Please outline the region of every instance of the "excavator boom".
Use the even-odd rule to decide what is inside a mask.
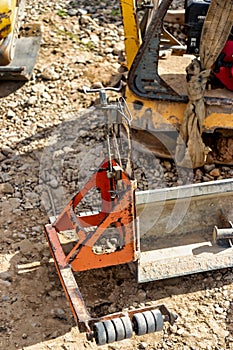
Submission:
[[[0,4],[0,80],[28,80],[30,77],[36,61],[40,45],[41,37],[41,32],[39,23],[27,26],[26,30],[20,30],[22,19],[24,15],[24,8],[25,4],[24,0],[3,0]]]
[[[139,142],[149,141],[153,135],[155,140],[146,145],[159,157],[175,159],[177,140],[179,134],[182,129],[189,129],[184,124],[185,120],[184,116],[196,107],[192,108],[192,99],[199,101],[200,92],[202,96],[202,110],[201,125],[197,126],[196,131],[200,130],[200,135],[203,139],[203,143],[195,142],[203,145],[204,153],[210,148],[209,157],[217,163],[233,165],[233,152],[229,149],[224,155],[218,145],[230,143],[228,135],[233,136],[232,110],[233,102],[231,87],[233,83],[233,79],[231,75],[232,67],[232,34],[227,38],[233,22],[232,2],[224,1],[220,3],[213,1],[187,1],[182,16],[178,16],[178,23],[183,18],[186,35],[186,45],[182,44],[168,32],[165,26],[167,21],[172,20],[173,24],[177,15],[169,10],[172,0],[166,0],[158,1],[150,1],[150,15],[147,15],[149,3],[133,0],[121,1],[125,40],[126,66],[128,70],[128,76],[125,96],[133,117],[133,133]],[[196,82],[203,80],[203,86],[199,85],[199,92],[192,91],[186,80],[191,78],[190,69],[195,69],[191,65],[192,60],[200,56],[193,64],[199,62],[201,70],[200,75],[193,76],[194,88],[198,88]],[[194,167],[202,166],[207,158],[203,156],[203,162],[198,165],[192,159]],[[188,139],[192,139],[191,135],[183,139],[186,144]],[[147,20],[146,26],[141,18],[146,16]],[[208,16],[207,22],[202,19]],[[212,27],[208,27],[208,23],[212,23]],[[145,138],[145,130],[149,135]],[[225,27],[221,23],[228,23]],[[215,78],[220,77],[221,82]],[[227,44],[224,50],[225,40]],[[207,58],[202,57],[205,53]],[[208,64],[204,70],[205,63]],[[141,137],[141,130],[144,131]],[[215,25],[220,22],[220,26]],[[217,45],[213,45],[216,40]],[[215,19],[211,20],[214,15]]]

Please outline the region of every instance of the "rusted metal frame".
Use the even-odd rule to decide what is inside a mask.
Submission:
[[[75,247],[78,250],[74,260],[71,262],[72,268],[76,271],[81,271],[89,269],[115,265],[131,262],[135,260],[135,249],[136,243],[134,212],[133,205],[131,204],[132,198],[132,194],[130,186],[125,194],[115,206],[112,211],[103,221],[94,232],[88,235],[86,239]],[[122,229],[124,229],[124,244],[121,249],[109,254],[95,254],[92,249],[94,244],[111,224],[119,221]]]
[[[157,305],[153,305],[137,308],[136,308],[133,310],[128,310],[125,312],[119,312],[111,314],[105,315],[97,319],[91,319],[94,320],[103,321],[125,316],[127,314],[131,319],[133,316],[133,315],[139,312],[141,312],[150,311],[155,309],[159,309],[164,317],[165,317],[164,321],[168,321],[172,326],[177,318],[177,315],[174,313],[170,312],[164,304],[159,304]]]
[[[83,322],[86,326],[86,330],[89,330],[89,326],[87,324],[91,317],[87,309],[77,284],[74,278],[72,270],[70,265],[66,263],[66,257],[60,243],[59,238],[55,229],[51,224],[45,226],[45,234],[53,257],[56,269],[65,292],[67,298],[70,304],[73,314],[75,318],[76,322]]]
[[[119,198],[112,199],[111,192],[116,190],[116,184],[117,180],[108,172],[108,160],[105,160],[101,165],[99,170],[91,178],[80,192],[76,195],[73,198],[54,223],[53,226],[58,233],[67,230],[75,230],[78,240],[74,247],[65,258],[66,264],[71,263],[74,271],[81,271],[89,269],[119,264],[133,261],[135,257],[136,238],[135,217],[136,219],[135,208],[135,203],[134,192],[136,187],[135,182],[129,179],[128,175],[121,171],[121,177],[120,181],[124,184],[124,190],[119,193]],[[100,237],[111,224],[114,224],[119,233],[123,241],[123,247],[118,251],[107,254],[95,254],[93,251],[93,246]],[[89,191],[94,187],[99,188],[101,192],[102,204],[102,211],[96,215],[79,216],[74,213],[75,208]],[[88,226],[98,227],[93,231],[88,233],[83,228]],[[113,169],[119,165],[112,159],[112,165]]]
[[[118,203],[115,208],[113,206],[113,212],[109,213],[99,225],[95,231],[88,234],[84,237],[79,238],[78,242],[67,256],[66,261],[68,262],[75,251],[79,250],[79,251],[86,246],[91,246],[92,249],[94,243],[96,242],[107,227],[112,223],[116,222],[117,221],[115,220],[120,218],[119,214],[119,210],[121,206],[125,204],[125,201],[127,201],[129,196],[127,194],[129,192],[126,192],[126,195],[121,198],[120,205],[120,207]]]
[[[79,271],[96,267],[102,267],[132,261],[134,260],[135,240],[135,230],[134,221],[135,217],[134,208],[134,187],[129,179],[129,182],[126,189],[112,208],[110,213],[106,215],[102,222],[98,226],[95,231],[88,234],[84,240],[80,240],[72,250],[67,258],[67,261],[75,253],[75,258],[72,262],[72,266],[75,271]],[[124,239],[124,245],[121,250],[110,254],[102,254],[100,260],[100,255],[94,254],[92,248],[95,243],[105,231],[112,223],[117,223],[116,227],[119,229],[120,225],[120,236],[124,230],[123,241]],[[86,256],[90,256],[92,260],[85,259]]]
[[[144,40],[136,56],[130,69],[128,80],[128,84],[130,88],[136,95],[149,99],[160,99],[160,100],[168,98],[172,101],[184,101],[186,97],[178,95],[171,87],[162,80],[158,74],[159,49],[161,32],[162,30],[163,20],[169,7],[173,0],[163,0],[157,11],[155,13],[152,19],[144,38]]]

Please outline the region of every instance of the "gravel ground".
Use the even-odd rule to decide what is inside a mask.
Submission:
[[[83,94],[82,85],[90,86],[98,81],[106,85],[117,82],[119,63],[122,59],[123,41],[123,30],[117,1],[93,1],[31,1],[26,6],[26,22],[40,22],[43,28],[43,38],[37,64],[31,80],[15,92],[1,98],[0,171],[0,228],[1,232],[0,263],[0,349],[53,350],[96,349],[96,344],[87,342],[84,334],[79,334],[53,264],[49,260],[50,254],[43,233],[43,225],[47,223],[49,215],[59,212],[70,198],[86,180],[95,167],[100,163],[104,154],[104,140],[103,127],[94,109],[86,109],[92,104],[93,96]],[[232,268],[145,284],[138,284],[127,265],[76,274],[78,283],[92,315],[101,315],[108,312],[115,312],[126,308],[163,303],[180,316],[174,326],[165,325],[165,329],[161,332],[99,347],[103,350],[131,349],[220,350],[233,348],[233,279]],[[193,182],[200,182],[233,177],[233,167],[221,167],[210,164],[191,173],[183,169],[178,171],[172,161],[158,159],[134,145],[135,173],[140,189],[167,187]],[[33,264],[34,268],[27,270],[27,264]],[[173,5],[177,6],[182,2],[176,1]],[[50,200],[49,192],[53,197],[53,204]]]

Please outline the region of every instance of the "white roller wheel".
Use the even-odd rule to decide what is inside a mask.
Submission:
[[[135,313],[132,320],[133,324],[133,327],[136,334],[137,335],[141,336],[142,335],[147,334],[147,325],[146,320],[142,313]]]
[[[146,311],[142,313],[145,318],[147,326],[147,333],[152,333],[156,331],[156,324],[154,316],[152,312],[150,311]]]
[[[164,323],[163,317],[161,312],[159,311],[161,310],[155,309],[157,310],[153,310],[151,311],[154,317],[156,325],[156,327],[155,331],[162,331]]]
[[[107,342],[107,336],[105,328],[103,324],[103,322],[99,322],[94,324],[94,337],[97,345],[105,345]]]
[[[130,318],[127,316],[123,316],[125,317],[121,317],[121,320],[124,326],[125,332],[125,339],[128,339],[132,337],[133,335],[133,328]]]
[[[124,325],[121,319],[122,318],[114,318],[116,319],[112,319],[112,322],[114,326],[116,334],[116,340],[119,341],[125,339],[125,330]]]
[[[113,342],[116,341],[116,333],[115,328],[111,320],[107,320],[103,322],[106,332],[107,338],[107,342],[108,344]]]

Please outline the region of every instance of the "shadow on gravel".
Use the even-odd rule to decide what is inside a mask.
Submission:
[[[10,270],[0,273],[0,279],[4,277],[6,285],[1,288],[1,296],[2,300],[0,311],[1,325],[0,329],[2,349],[25,348],[29,346],[38,344],[38,350],[41,349],[39,344],[65,335],[76,325],[55,269],[53,262],[49,262],[49,252],[46,246],[40,247],[40,254],[36,248],[36,244],[23,241],[19,245],[19,252],[10,261]],[[216,271],[211,273],[205,273],[143,284],[138,284],[128,265],[112,267],[75,274],[77,281],[87,305],[88,309],[93,317],[97,317],[132,307],[137,307],[145,305],[156,305],[164,303],[173,311],[178,313],[180,322],[187,322],[186,318],[182,318],[181,301],[177,306],[174,298],[179,296],[183,299],[191,293],[201,292],[206,290],[215,291],[232,282],[229,278],[230,274],[229,270]],[[232,326],[233,306],[231,305],[228,311],[229,322],[226,327],[232,335]],[[223,280],[218,280],[220,272]],[[200,299],[200,306],[203,299]]]
[[[11,266],[9,270],[0,272],[0,280],[4,277],[4,285],[0,284],[1,294],[0,319],[1,319],[0,332],[0,348],[10,350],[40,343],[52,339],[56,338],[67,333],[75,324],[68,306],[57,275],[52,264],[43,263],[43,255],[38,254],[37,244],[25,239],[13,246],[16,250],[18,244],[18,252],[10,261]]]
[[[2,80],[1,82],[0,80],[0,98],[6,97],[13,93],[17,90],[21,88],[26,82],[27,81],[6,81]]]

